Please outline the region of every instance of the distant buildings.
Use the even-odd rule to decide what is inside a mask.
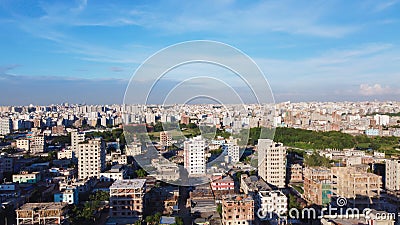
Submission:
[[[132,179],[128,180],[117,180],[111,185],[110,190],[110,217],[133,217],[140,218],[142,217],[144,202],[144,196],[146,188],[145,181],[147,180],[143,179]]]
[[[258,170],[259,176],[267,182],[279,188],[285,188],[286,168],[286,148],[280,143],[276,143],[269,139],[259,139],[257,147],[258,157]]]
[[[247,195],[227,195],[223,196],[222,203],[222,225],[250,225],[254,224],[254,201],[252,197]]]
[[[83,179],[93,177],[100,179],[100,174],[105,167],[105,146],[103,140],[100,138],[96,138],[98,139],[89,140],[86,142],[81,142],[78,146],[78,175],[79,179]]]
[[[205,151],[206,145],[205,147],[205,142],[203,139],[202,141],[200,137],[198,137],[191,140],[187,141],[184,142],[184,167],[187,171],[189,175],[204,175],[206,172],[206,164]]]

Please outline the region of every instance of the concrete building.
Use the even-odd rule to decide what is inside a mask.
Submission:
[[[189,175],[205,175],[206,171],[205,145],[205,141],[203,139],[202,141],[200,137],[198,137],[191,140],[187,141],[184,142],[184,167],[187,171]]]
[[[254,201],[252,197],[245,195],[227,195],[223,196],[222,203],[222,225],[250,225],[254,224]]]
[[[261,210],[262,215],[266,216],[261,220],[275,219],[280,215],[284,215],[288,212],[288,208],[287,204],[288,202],[288,198],[280,191],[276,190],[273,190],[269,191],[262,191],[258,192],[255,198],[256,206],[256,210]]]
[[[264,191],[271,190],[273,189],[262,179],[261,179],[257,176],[249,176],[246,174],[242,174],[241,176],[240,189],[243,193],[248,194],[254,194],[260,191]]]
[[[396,160],[392,159],[393,160],[386,160],[386,168],[385,185],[386,189],[392,191],[399,191],[400,189],[400,160]]]
[[[114,165],[110,170],[100,173],[100,181],[109,181],[122,180],[124,179],[126,175],[126,171],[124,170],[122,165]]]
[[[258,170],[259,176],[267,182],[279,188],[285,188],[286,168],[286,149],[282,143],[276,143],[269,139],[259,139],[257,147],[258,155]]]
[[[23,171],[19,174],[13,174],[12,176],[13,182],[18,182],[22,184],[32,184],[36,183],[40,181],[41,177],[39,172],[35,172],[29,173],[27,171]]]
[[[139,142],[134,142],[128,145],[126,145],[126,155],[129,156],[134,156],[142,154],[142,144]]]
[[[78,194],[78,190],[75,188],[71,188],[73,189],[66,189],[62,191],[59,193],[55,193],[54,196],[54,202],[63,202],[69,204],[78,204],[79,202]]]
[[[235,163],[239,162],[240,156],[240,150],[239,146],[232,144],[225,144],[224,147],[227,152],[227,154],[229,157],[230,164],[231,163]]]
[[[287,176],[289,184],[290,183],[294,183],[303,182],[303,168],[301,164],[296,163],[294,164],[290,164],[288,167],[288,172]]]
[[[57,155],[57,159],[72,159],[76,157],[74,151],[71,149],[67,149],[69,148],[65,149],[64,149],[58,152]]]
[[[171,146],[172,144],[172,136],[170,132],[166,131],[162,131],[161,133],[160,131],[160,145],[164,147],[167,146]]]
[[[332,175],[333,191],[335,195],[346,198],[352,201],[353,205],[358,207],[365,206],[364,205],[368,207],[375,202],[379,203],[380,192],[382,187],[382,177],[374,174],[366,172],[365,168],[351,167],[332,167],[331,169]]]
[[[8,157],[5,155],[0,155],[0,174],[4,173],[5,172],[12,173],[14,170],[14,158],[10,157]]]
[[[111,185],[110,190],[110,217],[133,217],[140,218],[142,217],[143,209],[144,195],[146,190],[145,179],[132,179],[128,180],[117,180]]]
[[[48,203],[26,203],[16,210],[17,219],[17,225],[24,224],[24,225],[31,224],[31,225],[38,224],[62,224],[66,218],[67,210],[67,203],[58,203],[50,202]]]
[[[44,152],[45,142],[45,137],[42,135],[38,135],[34,134],[30,139],[30,152],[34,154],[39,153],[40,153]]]
[[[332,195],[331,176],[331,171],[329,168],[321,167],[310,168],[309,166],[304,169],[304,197],[308,202],[319,205],[324,205],[328,204],[331,200]]]
[[[100,137],[96,139],[88,140],[87,142],[83,142],[78,145],[78,175],[79,179],[84,179],[92,177],[99,179],[100,177],[100,173],[104,170],[105,166],[105,152],[106,154],[104,142]]]
[[[13,129],[13,121],[9,118],[0,118],[0,135],[6,135],[11,133]]]
[[[76,154],[78,151],[78,144],[85,141],[85,133],[81,132],[79,132],[75,130],[71,132],[71,148]]]
[[[30,141],[27,139],[17,139],[16,141],[16,145],[17,149],[20,149],[25,151],[29,151],[30,149]]]

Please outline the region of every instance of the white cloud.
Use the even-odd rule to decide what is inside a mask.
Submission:
[[[374,96],[383,95],[398,94],[399,92],[399,90],[392,89],[392,88],[386,85],[387,86],[383,86],[380,84],[376,84],[372,85],[366,84],[361,84],[359,89],[359,93],[364,96]]]

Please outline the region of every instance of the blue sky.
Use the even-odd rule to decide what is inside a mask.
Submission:
[[[136,68],[148,57],[160,49],[182,41],[204,39],[224,42],[241,50],[253,58],[265,74],[272,88],[276,101],[327,101],[400,100],[400,2],[395,0],[369,1],[232,1],[90,1],[36,1],[2,0],[0,6],[0,105],[44,104],[65,102],[99,104],[121,103],[125,89]]]

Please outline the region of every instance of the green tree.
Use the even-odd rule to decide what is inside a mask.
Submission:
[[[137,176],[138,177],[143,178],[141,177],[146,177],[147,176],[147,172],[143,169],[139,169],[135,171],[135,172]]]

